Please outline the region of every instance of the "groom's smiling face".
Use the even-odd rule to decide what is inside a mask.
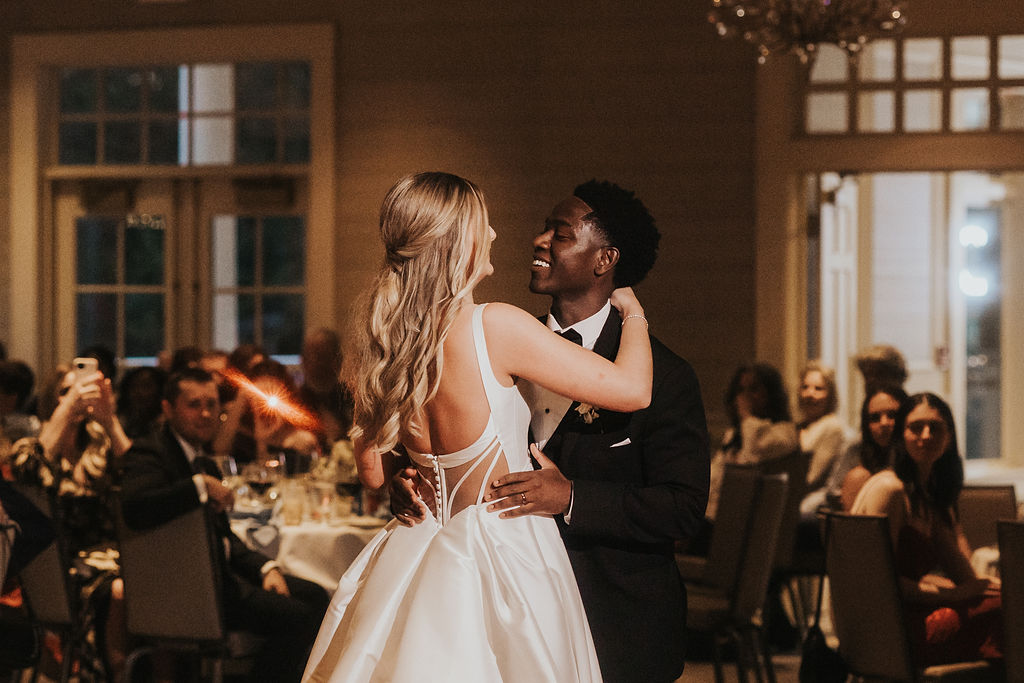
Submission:
[[[601,234],[588,222],[583,219],[592,209],[578,197],[572,196],[556,205],[547,219],[542,232],[535,237],[533,243],[533,259],[531,270],[530,290],[535,293],[562,296],[589,291],[596,281],[595,269],[606,242]]]

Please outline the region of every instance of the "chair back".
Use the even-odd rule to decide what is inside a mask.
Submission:
[[[223,641],[225,634],[220,582],[219,555],[215,552],[217,540],[206,506],[200,506],[164,524],[145,530],[132,530],[126,526],[119,505],[115,515],[119,536],[121,571],[125,589],[125,607],[129,634],[151,638],[197,642]]]
[[[806,492],[806,478],[811,456],[810,452],[796,450],[790,454],[758,463],[757,467],[764,474],[770,475],[783,474],[787,475],[788,487],[778,539],[776,545],[774,566],[781,569],[792,564],[797,528],[800,518],[800,504]]]
[[[1002,605],[1005,637],[1004,639],[1006,679],[1009,683],[1024,683],[1024,521],[999,521],[997,527],[1000,556],[1000,573],[1002,581]]]
[[[727,463],[723,475],[718,511],[701,582],[731,593],[736,584],[752,509],[757,491],[760,475],[752,468]]]
[[[19,574],[21,587],[34,621],[53,628],[71,628],[74,624],[78,606],[78,591],[72,578],[69,552],[60,529],[59,506],[53,495],[40,487],[22,483],[12,483],[13,488],[36,507],[49,520],[57,532],[55,539],[23,567]]]
[[[961,491],[958,504],[961,526],[972,550],[982,547],[998,545],[996,525],[997,520],[1012,520],[1017,518],[1017,505],[1014,485],[966,485]]]
[[[826,563],[830,586],[834,620],[840,652],[853,674],[863,677],[915,681],[915,671],[910,656],[910,647],[903,610],[887,517],[830,513],[826,521],[827,536]]]
[[[777,544],[783,520],[788,490],[787,474],[761,475],[758,491],[751,510],[750,521],[742,553],[742,557],[732,607],[735,623],[742,625],[751,623],[757,613],[763,606],[772,572]]]

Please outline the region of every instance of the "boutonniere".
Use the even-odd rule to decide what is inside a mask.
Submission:
[[[578,413],[585,424],[592,424],[599,416],[597,409],[592,405],[584,403],[579,403],[576,408],[576,412]]]

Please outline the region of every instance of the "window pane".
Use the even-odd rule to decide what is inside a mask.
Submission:
[[[958,88],[951,91],[951,129],[955,131],[989,129],[989,93],[987,88]]]
[[[858,59],[858,76],[860,81],[867,82],[887,82],[895,79],[895,41],[891,39],[885,39],[869,42],[863,49]]]
[[[285,119],[284,124],[285,128],[284,133],[285,137],[284,144],[284,163],[308,163],[310,158],[310,141],[309,118],[296,118],[294,119]]]
[[[214,286],[219,289],[226,288],[253,286],[255,269],[255,219],[251,217],[240,217],[221,215],[213,218],[213,252]]]
[[[112,68],[105,71],[104,78],[105,110],[109,112],[137,112],[141,110],[142,104],[142,73],[136,69]]]
[[[59,163],[67,165],[86,164],[95,164],[97,160],[97,124],[92,122],[64,122],[59,125]]]
[[[237,162],[241,164],[252,163],[270,163],[276,161],[276,128],[274,119],[244,117],[238,120],[238,135]]]
[[[103,294],[81,293],[76,296],[76,333],[75,348],[79,349],[98,344],[102,344],[110,349],[117,349],[117,325],[118,321],[117,304],[117,294]]]
[[[999,54],[998,73],[999,77],[1004,79],[1015,78],[1024,78],[1024,36],[1000,36],[998,44]]]
[[[937,90],[915,90],[904,93],[904,130],[910,132],[925,132],[941,130],[941,93]]]
[[[824,43],[819,45],[811,68],[810,79],[811,83],[840,82],[846,81],[848,77],[849,60],[846,52],[835,45]]]
[[[169,113],[179,111],[178,101],[179,97],[179,68],[173,66],[150,69],[146,72],[149,83],[149,107],[152,111]]]
[[[117,284],[117,249],[112,247],[117,244],[119,220],[111,217],[93,216],[85,216],[76,219],[76,248],[77,252],[76,263],[77,283],[82,285],[101,284]]]
[[[290,109],[308,109],[310,101],[310,85],[311,77],[309,64],[305,62],[292,62],[284,65],[283,72],[284,81],[283,85],[284,97],[283,106]]]
[[[234,107],[233,66],[229,64],[198,64],[193,67],[192,77],[193,81],[193,111],[201,113],[208,112],[231,112]]]
[[[198,165],[231,164],[233,159],[233,120],[229,117],[206,117],[195,119],[193,125],[194,134],[193,149],[193,164]]]
[[[161,285],[164,281],[164,229],[141,225],[126,228],[125,235],[125,283],[131,285]],[[162,224],[162,217],[154,217],[160,219]]]
[[[806,129],[808,133],[841,133],[847,131],[848,122],[847,95],[843,93],[811,93],[807,98]]]
[[[60,113],[84,113],[95,112],[97,108],[97,75],[95,70],[89,69],[66,69],[61,72],[60,95]]]
[[[304,227],[302,218],[293,216],[264,217],[263,230],[263,286],[301,286],[304,282]]]
[[[164,296],[160,294],[140,293],[140,294],[125,294],[125,355],[131,357],[139,357],[156,356],[164,347]]]
[[[137,121],[111,121],[104,124],[104,163],[139,163],[141,159],[141,124]]]
[[[999,90],[1000,106],[1000,125],[1002,129],[1011,130],[1019,130],[1024,129],[1024,86],[1002,88]]]
[[[942,39],[927,39],[908,39],[904,41],[904,80],[939,80],[942,76]]]
[[[895,128],[895,97],[893,91],[875,91],[873,92],[863,92],[858,95],[858,130],[862,132],[892,132]]]
[[[179,125],[177,120],[168,119],[163,121],[150,121],[148,131],[148,162],[152,164],[174,164],[178,163],[179,143]]]
[[[983,36],[978,37],[956,37],[951,40],[951,75],[953,79],[960,80],[987,79],[989,75],[989,39]]]
[[[283,294],[281,295],[264,295],[262,305],[262,343],[269,353],[277,355],[299,354],[301,347],[304,325],[304,304],[302,295]]]
[[[274,109],[276,105],[276,65],[272,63],[246,63],[236,65],[236,101],[238,110],[265,110]]]
[[[232,349],[244,343],[255,343],[255,302],[252,294],[219,294],[214,297],[213,344],[216,348]]]

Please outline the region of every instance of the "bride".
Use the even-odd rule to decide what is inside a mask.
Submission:
[[[600,681],[601,677],[578,588],[553,518],[533,515],[503,519],[482,504],[488,483],[507,473],[531,469],[527,440],[530,414],[516,384],[527,379],[575,400],[618,411],[635,411],[649,404],[652,379],[651,351],[643,310],[630,289],[616,290],[611,299],[623,318],[621,345],[614,363],[557,336],[527,312],[504,303],[474,304],[473,289],[493,270],[488,257],[494,235],[481,192],[472,182],[451,174],[434,172],[406,176],[387,193],[380,212],[380,232],[386,256],[368,299],[354,366],[355,404],[353,435],[361,481],[370,488],[381,488],[393,473],[392,452],[402,447],[433,487],[435,515],[411,528],[393,520],[367,546],[342,577],[307,664],[304,681]],[[513,493],[526,505],[528,491]]]

